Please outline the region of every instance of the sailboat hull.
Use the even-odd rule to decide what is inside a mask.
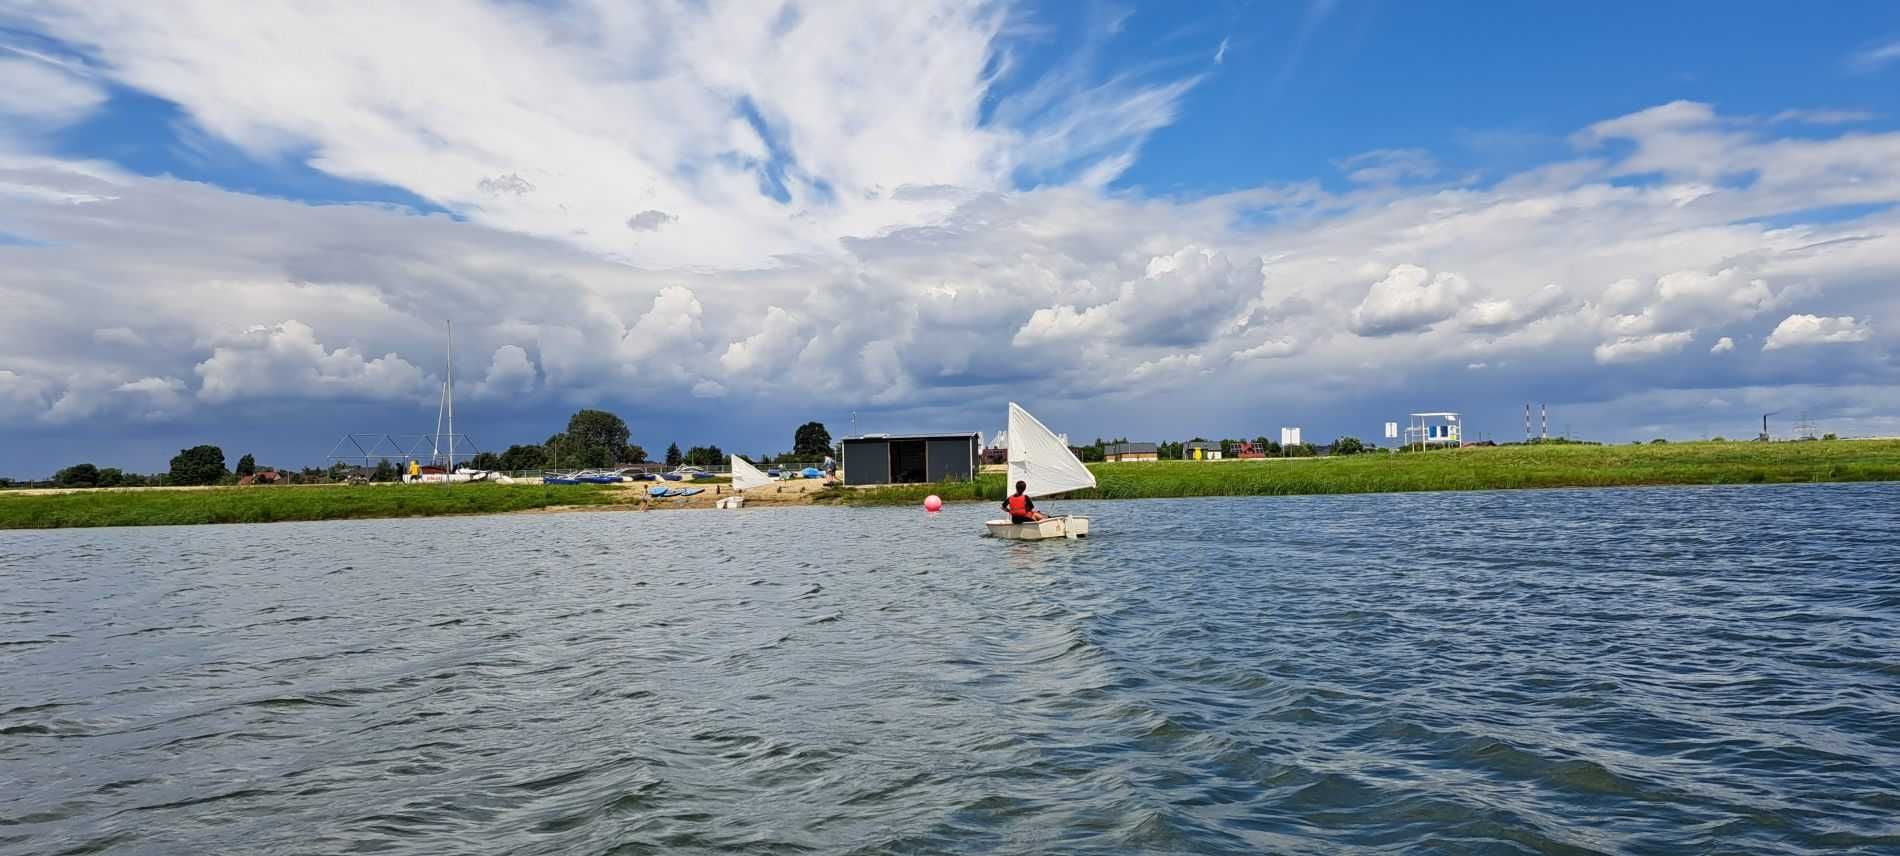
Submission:
[[[1088,535],[1088,518],[1077,516],[1048,517],[1040,522],[1013,523],[1007,519],[987,521],[985,525],[993,537],[1011,540],[1042,540],[1056,538],[1082,538]]]

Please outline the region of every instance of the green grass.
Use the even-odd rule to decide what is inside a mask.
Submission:
[[[511,512],[559,506],[607,505],[637,499],[636,493],[591,485],[390,485],[280,486],[183,490],[93,490],[57,495],[0,495],[0,529],[167,525],[413,517]]]
[[[1875,481],[1900,480],[1900,441],[1842,441],[1789,443],[1710,442],[1615,446],[1562,445],[1483,447],[1408,454],[1372,454],[1335,458],[1250,461],[1093,464],[1099,487],[1067,495],[1076,499],[1327,494],[1622,486]],[[947,501],[1000,501],[1007,492],[1002,474],[984,474],[973,482],[902,486],[828,492],[823,499],[854,505],[898,505],[919,503],[932,492]]]

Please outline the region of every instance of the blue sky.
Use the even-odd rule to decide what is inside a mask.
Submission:
[[[37,477],[78,459],[151,471],[179,447],[207,440],[283,463],[317,463],[344,430],[427,431],[442,370],[440,320],[456,318],[460,413],[485,447],[543,439],[579,405],[622,411],[649,449],[676,442],[775,451],[806,418],[876,430],[994,430],[1011,398],[1078,436],[1253,436],[1300,424],[1309,437],[1368,436],[1409,409],[1460,409],[1500,439],[1520,432],[1523,402],[1547,401],[1573,431],[1606,440],[1747,433],[1751,412],[1799,410],[1840,433],[1900,434],[1894,283],[1900,271],[1900,10],[1888,3],[1831,3],[1821,15],[1720,4],[1441,7],[1395,3],[646,5],[577,3],[460,5],[412,18],[396,7],[332,11],[264,3],[242,17],[212,2],[105,15],[82,4],[0,10],[0,294],[16,311],[0,321],[0,474]]]

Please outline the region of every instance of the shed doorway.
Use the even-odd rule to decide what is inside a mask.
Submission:
[[[890,442],[890,469],[891,483],[903,484],[912,483],[923,483],[927,481],[927,466],[926,443],[922,438],[915,440],[894,440]]]

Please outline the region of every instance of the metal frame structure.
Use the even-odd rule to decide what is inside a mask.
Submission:
[[[1457,446],[1462,444],[1461,414],[1454,412],[1420,412],[1409,414],[1410,420],[1405,432],[1406,446],[1414,446],[1421,451],[1430,446]]]
[[[343,436],[333,447],[326,459],[335,462],[352,463],[360,459],[365,467],[373,467],[378,459],[387,459],[400,464],[412,460],[446,466],[451,472],[458,461],[466,462],[481,453],[468,434],[392,433],[350,433]],[[441,450],[446,446],[452,450],[445,456]],[[345,446],[353,447],[354,452],[345,451]]]
[[[360,458],[364,467],[372,467],[376,459],[397,459],[405,463],[426,461],[432,466],[442,466],[447,473],[454,473],[458,460],[465,462],[479,455],[480,451],[467,434],[456,432],[454,427],[453,366],[453,330],[451,321],[445,323],[446,337],[446,371],[440,394],[437,424],[434,433],[350,433],[343,436],[333,447],[326,459],[336,462],[352,462]],[[338,454],[346,445],[353,447],[357,454]],[[427,456],[422,455],[426,446]]]

